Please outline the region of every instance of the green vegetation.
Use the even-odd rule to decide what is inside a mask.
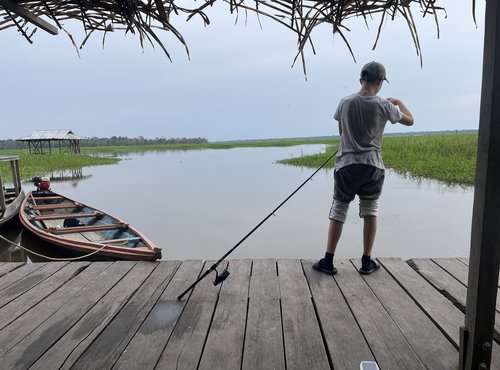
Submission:
[[[402,136],[385,136],[383,143],[383,156],[386,167],[391,168],[400,173],[416,177],[430,178],[452,183],[470,185],[474,184],[476,154],[477,148],[477,133],[458,133],[456,134],[429,134]],[[82,148],[83,155],[53,154],[49,155],[29,155],[26,150],[0,150],[0,155],[20,155],[21,176],[25,179],[29,179],[34,176],[57,171],[77,169],[84,167],[118,163],[119,159],[109,156],[113,154],[143,151],[226,149],[241,147],[267,147],[290,146],[308,144],[324,144],[328,145],[326,152],[294,158],[284,159],[278,163],[299,166],[317,168],[338,148],[339,139],[331,137],[317,138],[277,139],[247,141],[184,143],[167,144],[86,147]],[[7,181],[10,175],[10,169],[0,168]],[[95,154],[107,154],[108,156],[95,156]],[[333,167],[333,161],[328,166]]]
[[[107,157],[99,157],[87,155],[54,154],[46,155],[31,155],[25,150],[0,150],[0,155],[16,155],[20,157],[20,173],[23,180],[28,180],[35,176],[39,176],[56,171],[79,169],[84,167],[113,164],[117,163],[120,159]],[[11,173],[10,166],[4,163],[0,168],[6,181],[11,181]]]
[[[477,147],[477,134],[443,134],[435,135],[427,134],[419,136],[385,136],[383,143],[383,157],[386,168],[393,168],[396,172],[416,177],[430,178],[447,182],[468,185],[474,184]],[[300,166],[319,167],[338,146],[338,139],[337,143],[328,147],[325,153],[281,160],[280,163]],[[334,165],[332,160],[330,167]]]

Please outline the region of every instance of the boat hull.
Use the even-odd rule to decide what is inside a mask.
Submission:
[[[27,194],[23,200],[19,214],[20,220],[24,227],[38,238],[47,242],[58,246],[78,255],[85,255],[93,253],[93,257],[100,257],[125,260],[144,260],[153,261],[161,258],[161,248],[158,247],[137,229],[121,220],[109,214],[51,191],[34,191]]]

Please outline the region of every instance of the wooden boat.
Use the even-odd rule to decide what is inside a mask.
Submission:
[[[2,176],[1,169],[6,167],[3,164],[0,169],[0,228],[13,218],[17,216],[22,202],[24,198],[24,193],[21,186],[21,181],[19,173],[19,156],[0,156],[0,163],[5,163],[10,164],[12,187],[7,187]]]
[[[157,247],[140,232],[130,225],[104,212],[56,193],[49,190],[36,190],[27,194],[21,206],[20,217],[23,226],[39,238],[43,240],[81,255],[96,252],[94,256],[130,260],[147,260],[154,261],[161,257],[161,249]]]

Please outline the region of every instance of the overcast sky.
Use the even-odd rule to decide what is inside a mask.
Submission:
[[[340,98],[359,90],[359,72],[364,63],[375,59],[385,64],[390,84],[384,84],[380,96],[402,98],[416,118],[413,128],[389,125],[386,132],[478,129],[484,26],[484,1],[477,2],[477,28],[472,19],[472,0],[440,1],[448,11],[440,16],[440,39],[432,16],[422,19],[417,7],[412,7],[417,22],[423,57],[423,68],[404,20],[400,17],[385,24],[377,48],[372,51],[379,21],[370,22],[368,30],[361,19],[353,19],[347,23],[351,30],[348,37],[356,58],[355,63],[340,37],[332,36],[331,28],[324,26],[313,34],[317,55],[306,50],[307,76],[305,80],[300,62],[291,67],[296,51],[295,35],[286,28],[261,17],[262,29],[254,13],[236,20],[222,3],[207,11],[212,23],[205,28],[199,19],[178,22],[177,26],[187,41],[191,57],[189,61],[182,46],[168,33],[158,32],[172,56],[173,62],[169,61],[161,49],[146,45],[142,50],[136,35],[117,32],[107,35],[104,50],[100,35],[94,35],[78,55],[64,32],[55,37],[38,30],[31,45],[13,28],[0,32],[2,74],[0,94],[0,114],[1,139],[15,139],[41,129],[71,129],[76,134],[88,137],[126,136],[131,137],[204,137],[211,141],[224,140],[320,136],[338,134],[333,115]],[[82,40],[82,34],[69,24],[69,28],[77,40]]]

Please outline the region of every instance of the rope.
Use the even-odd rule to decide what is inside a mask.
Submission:
[[[100,248],[88,254],[81,256],[69,258],[59,258],[47,256],[33,251],[25,247],[24,247],[18,243],[15,243],[1,235],[0,234],[0,239],[1,239],[12,245],[13,245],[27,252],[37,256],[40,257],[47,259],[51,261],[73,261],[82,259],[93,255],[99,252],[104,249],[107,245],[104,245]]]

